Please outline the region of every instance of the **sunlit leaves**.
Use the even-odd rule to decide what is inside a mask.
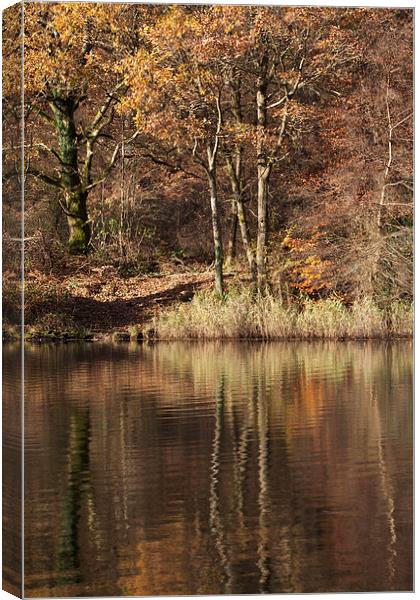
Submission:
[[[142,9],[128,12],[126,5],[116,5],[88,3],[41,3],[25,3],[25,88],[28,94],[44,92],[54,89],[70,94],[80,94],[100,80],[103,86],[117,71],[122,51],[126,55],[131,53],[135,32],[131,28],[133,24],[137,25],[141,18]]]
[[[286,263],[288,267],[288,276],[291,287],[305,294],[311,295],[330,290],[332,286],[331,271],[332,263],[328,260],[317,255],[317,247],[324,234],[317,229],[313,229],[307,232],[307,236],[303,238],[296,235],[293,227],[283,239],[281,245],[287,256]]]

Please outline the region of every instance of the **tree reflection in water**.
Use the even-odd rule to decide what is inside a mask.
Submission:
[[[89,475],[89,413],[87,409],[83,411],[75,411],[70,415],[69,430],[69,438],[67,454],[67,487],[62,516],[62,525],[59,540],[57,556],[58,584],[80,582],[79,528],[80,512],[83,489],[84,477]]]
[[[27,348],[26,455],[26,596],[135,595],[407,590],[412,588],[412,360],[410,343],[362,343],[322,344],[288,343],[256,344],[244,343],[204,344],[163,343],[154,345],[75,345]],[[10,375],[16,358],[11,348],[6,358]]]

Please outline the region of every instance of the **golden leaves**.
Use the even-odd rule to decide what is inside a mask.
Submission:
[[[117,45],[117,39],[124,28],[124,21],[122,17],[122,10],[119,5],[111,6],[89,3],[27,3],[25,7],[25,85],[28,93],[42,91],[47,87],[61,89],[69,93],[73,90],[79,91],[89,85],[91,81],[105,78],[114,71],[118,61],[113,51]]]
[[[222,73],[215,68],[214,59],[203,52],[203,41],[206,32],[198,14],[179,5],[168,8],[156,21],[154,25],[149,24],[141,30],[145,45],[134,58],[125,62],[126,78],[131,88],[131,94],[125,101],[124,106],[137,111],[137,121],[147,132],[157,136],[162,140],[176,142],[178,146],[191,144],[194,138],[203,138],[215,130],[216,108],[215,100],[217,91],[223,84]]]
[[[307,237],[301,238],[294,235],[294,228],[291,228],[286,234],[281,243],[282,248],[287,252],[289,256],[287,262],[289,269],[289,275],[290,285],[301,292],[311,295],[332,288],[332,283],[330,277],[332,263],[328,260],[321,258],[315,251],[324,234],[315,228],[308,230]]]
[[[21,17],[22,5],[19,4],[6,8],[3,13],[3,37],[2,42],[3,68],[2,73],[3,97],[14,96],[19,96],[21,92],[21,74],[22,64],[21,45],[22,41],[21,36]]]

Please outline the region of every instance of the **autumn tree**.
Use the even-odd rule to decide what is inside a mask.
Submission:
[[[250,278],[262,290],[283,288],[283,298],[290,292],[321,296],[335,290],[348,299],[384,292],[393,298],[411,296],[412,234],[412,13],[407,10],[215,6],[100,5],[76,3],[25,3],[25,175],[27,247],[34,248],[50,217],[48,243],[62,257],[62,235],[68,221],[70,252],[84,253],[93,248],[94,259],[120,266],[130,253],[130,269],[147,256],[155,265],[158,255],[169,257],[180,250],[187,257],[204,261],[214,254],[216,289],[223,293],[223,264],[241,268],[241,261],[231,262],[240,237]],[[19,192],[20,110],[19,42],[15,18],[4,18],[4,127],[9,135],[4,150],[4,169],[9,205]],[[51,250],[47,264],[57,263]],[[9,238],[20,237],[16,227]]]
[[[304,135],[306,122],[315,121],[318,101],[327,97],[332,100],[340,95],[340,79],[357,56],[357,47],[350,28],[340,26],[345,11],[338,12],[332,9],[312,9],[249,7],[214,7],[212,15],[213,25],[206,34],[208,47],[219,53],[219,59],[240,73],[240,77],[248,92],[244,102],[251,104],[243,131],[254,148],[257,185],[258,225],[256,251],[256,258],[259,288],[264,289],[267,284],[268,203],[270,179],[273,169],[278,169],[283,161],[292,152]],[[224,43],[215,44],[222,31],[225,38]],[[238,109],[232,109],[233,118],[238,122]],[[245,121],[240,117],[239,122]]]
[[[23,183],[21,142],[22,138],[22,81],[21,77],[22,67],[21,45],[22,41],[22,5],[18,4],[7,8],[3,11],[2,20],[3,41],[2,46],[3,65],[10,64],[12,76],[3,69],[2,74],[3,91],[2,108],[2,126],[3,142],[2,173],[3,177],[2,188],[2,241],[3,253],[2,258],[3,290],[7,289],[10,293],[3,293],[3,322],[19,324],[21,320],[22,301],[21,286],[23,271],[22,257],[24,232],[22,187]]]
[[[138,24],[143,18],[145,10],[129,5],[103,5],[74,3],[31,3],[25,5],[25,55],[26,168],[27,174],[59,190],[61,196],[60,205],[67,219],[69,229],[68,248],[72,254],[86,254],[89,249],[91,230],[88,208],[88,195],[109,173],[117,160],[120,144],[111,145],[108,156],[101,164],[95,162],[99,147],[109,140],[110,127],[114,119],[116,106],[125,90],[123,77],[118,71],[119,58],[135,51],[138,46]]]
[[[362,145],[365,161],[365,171],[369,172],[369,186],[365,191],[365,201],[370,209],[368,218],[370,255],[365,259],[370,270],[369,282],[374,293],[380,292],[388,295],[403,294],[410,297],[412,292],[413,156],[413,32],[412,11],[375,11],[373,15],[375,24],[374,34],[366,37],[365,63],[360,85],[361,91],[358,107]],[[361,33],[365,31],[361,25]]]
[[[125,105],[137,112],[136,121],[138,128],[152,135],[166,145],[167,160],[159,159],[161,164],[186,171],[186,164],[194,163],[196,176],[204,175],[208,182],[214,248],[216,292],[223,295],[223,249],[218,200],[217,164],[223,125],[223,111],[224,77],[217,61],[208,56],[202,43],[205,33],[200,9],[192,10],[176,6],[167,9],[152,27],[146,27],[141,33],[147,46],[126,62],[127,76],[126,80],[132,92]]]
[[[320,134],[318,140],[310,138],[306,148],[314,158],[305,165],[302,160],[298,161],[299,173],[290,180],[285,194],[299,205],[299,213],[289,212],[289,220],[301,229],[294,234],[305,237],[314,228],[323,232],[316,241],[316,255],[330,262],[330,276],[332,287],[350,299],[368,296],[382,302],[412,295],[412,137],[413,118],[412,95],[412,13],[406,10],[353,9],[346,12],[341,26],[351,28],[358,41],[359,58],[351,72],[345,91],[336,101],[325,106],[319,119]]]

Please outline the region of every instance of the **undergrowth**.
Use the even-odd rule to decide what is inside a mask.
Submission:
[[[413,313],[411,304],[395,301],[385,308],[380,308],[369,298],[358,301],[348,308],[338,297],[319,300],[306,300],[287,306],[271,295],[253,294],[248,291],[232,290],[223,299],[211,292],[197,293],[190,303],[183,303],[162,313],[153,323],[159,339],[179,339],[183,338],[206,339],[241,338],[286,339],[343,339],[401,337],[411,336],[413,328]]]

